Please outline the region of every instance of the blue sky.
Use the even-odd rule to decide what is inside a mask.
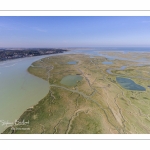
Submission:
[[[96,17],[92,16],[92,17],[87,16],[87,17],[72,16],[68,17],[31,17],[22,17],[24,16],[18,17],[6,17],[0,16],[0,47],[101,47],[106,46],[110,47],[115,46],[141,46],[150,47],[150,17],[103,17],[105,16]]]

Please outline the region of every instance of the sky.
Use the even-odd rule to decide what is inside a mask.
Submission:
[[[140,17],[136,16],[134,17],[130,16],[126,17],[122,16],[120,17],[110,16],[97,16],[99,17],[89,16],[56,16],[25,16],[27,17],[21,16],[12,16],[8,17],[4,16],[0,16],[0,47],[23,47],[27,48],[32,47],[36,48],[41,47],[45,48],[56,47],[118,47],[123,46],[131,47],[129,46],[140,47],[150,47],[150,17]]]

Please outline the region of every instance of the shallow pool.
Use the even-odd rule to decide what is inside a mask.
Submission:
[[[116,76],[116,81],[124,88],[130,90],[142,91],[146,91],[146,89],[142,86],[137,84],[132,80],[127,78],[117,77]]]
[[[102,62],[102,64],[109,65],[113,64],[113,62],[109,62],[105,61],[106,62]]]
[[[65,76],[64,79],[63,77],[60,83],[67,86],[75,86],[79,80],[80,81],[81,81],[83,77],[79,75],[67,75],[69,76]]]
[[[68,62],[67,63],[67,64],[71,64],[72,65],[77,64],[77,61],[70,61]]]

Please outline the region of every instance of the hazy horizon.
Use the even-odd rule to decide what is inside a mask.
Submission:
[[[129,17],[121,16],[67,16],[69,17],[63,16],[20,16],[22,17],[16,16],[0,16],[0,47],[3,48],[45,48],[82,47],[150,47],[150,17],[128,16]]]

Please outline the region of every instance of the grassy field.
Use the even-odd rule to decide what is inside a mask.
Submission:
[[[36,105],[24,112],[18,120],[20,121],[25,120],[29,120],[30,124],[19,126],[14,125],[14,128],[30,128],[30,130],[11,130],[11,127],[7,128],[3,133],[28,134],[112,134],[150,133],[150,88],[147,86],[150,86],[150,69],[148,65],[138,67],[136,62],[121,60],[112,60],[113,64],[111,65],[105,65],[101,63],[104,61],[108,61],[106,58],[98,56],[92,58],[88,55],[70,54],[71,55],[54,56],[34,62],[28,69],[29,72],[34,75],[49,81],[49,87],[50,85],[49,93]],[[146,88],[146,91],[134,91],[126,90],[117,83],[116,76],[126,77],[132,79],[136,83]],[[79,75],[83,77],[82,81],[77,82],[75,86],[67,86],[60,83],[63,77],[67,76],[69,75]],[[71,65],[66,63],[70,61],[77,61],[77,64]],[[118,70],[122,66],[128,66],[123,70]],[[111,68],[111,75],[106,71]],[[123,57],[132,57],[126,55]],[[120,52],[118,56],[122,55]]]

